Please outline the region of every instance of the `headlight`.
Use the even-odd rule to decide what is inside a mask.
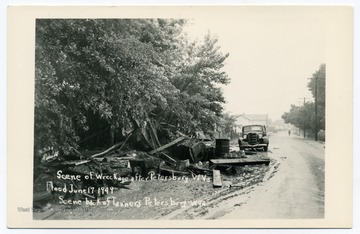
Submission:
[[[247,137],[247,135],[245,133],[243,136],[243,139],[246,139]]]
[[[259,138],[262,138],[264,136],[262,134],[258,134]]]

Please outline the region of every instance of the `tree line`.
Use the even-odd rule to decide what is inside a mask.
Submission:
[[[306,133],[310,136],[314,136],[319,134],[319,131],[325,131],[325,116],[326,94],[326,64],[321,64],[319,68],[312,76],[309,80],[307,87],[310,90],[315,101],[307,102],[300,106],[292,105],[289,112],[285,112],[282,116],[285,122],[285,123],[289,123],[302,130],[305,138]],[[323,139],[326,136],[322,136]],[[317,132],[314,130],[317,129]]]
[[[222,53],[216,39],[209,34],[199,41],[190,41],[183,29],[188,21],[181,19],[36,19],[35,71],[35,124],[34,129],[35,151],[50,147],[65,153],[69,152],[69,148],[88,147],[95,142],[88,139],[103,132],[102,138],[97,140],[97,146],[105,145],[125,136],[128,129],[141,128],[147,121],[153,121],[162,126],[172,126],[187,134],[200,130],[210,134],[214,125],[222,117],[224,98],[220,85],[227,85],[230,80],[227,74],[221,70],[229,54]]]

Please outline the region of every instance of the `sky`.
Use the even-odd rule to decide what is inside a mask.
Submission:
[[[290,109],[291,104],[300,105],[305,97],[307,102],[313,100],[312,96],[307,87],[309,80],[313,73],[317,71],[322,63],[326,63],[326,33],[323,25],[324,19],[320,18],[315,10],[303,11],[271,8],[259,10],[252,9],[239,12],[214,13],[211,17],[207,15],[192,19],[185,30],[192,39],[199,39],[209,31],[211,35],[216,36],[222,52],[230,54],[223,69],[231,79],[231,83],[223,88],[226,101],[225,110],[233,114],[268,114],[270,119],[274,120],[281,119],[281,115]]]

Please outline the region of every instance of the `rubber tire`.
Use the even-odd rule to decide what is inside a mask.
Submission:
[[[268,150],[268,145],[263,147],[264,151],[265,152],[269,151]]]

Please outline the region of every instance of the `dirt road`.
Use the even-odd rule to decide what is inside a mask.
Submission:
[[[259,186],[254,187],[248,194],[234,198],[230,203],[239,204],[226,214],[219,218],[223,219],[242,219],[247,218],[252,219],[256,218],[273,219],[310,218],[324,218],[324,166],[324,144],[319,143],[294,136],[289,136],[284,131],[271,136],[270,140],[271,142],[269,156],[278,160],[272,177]]]

